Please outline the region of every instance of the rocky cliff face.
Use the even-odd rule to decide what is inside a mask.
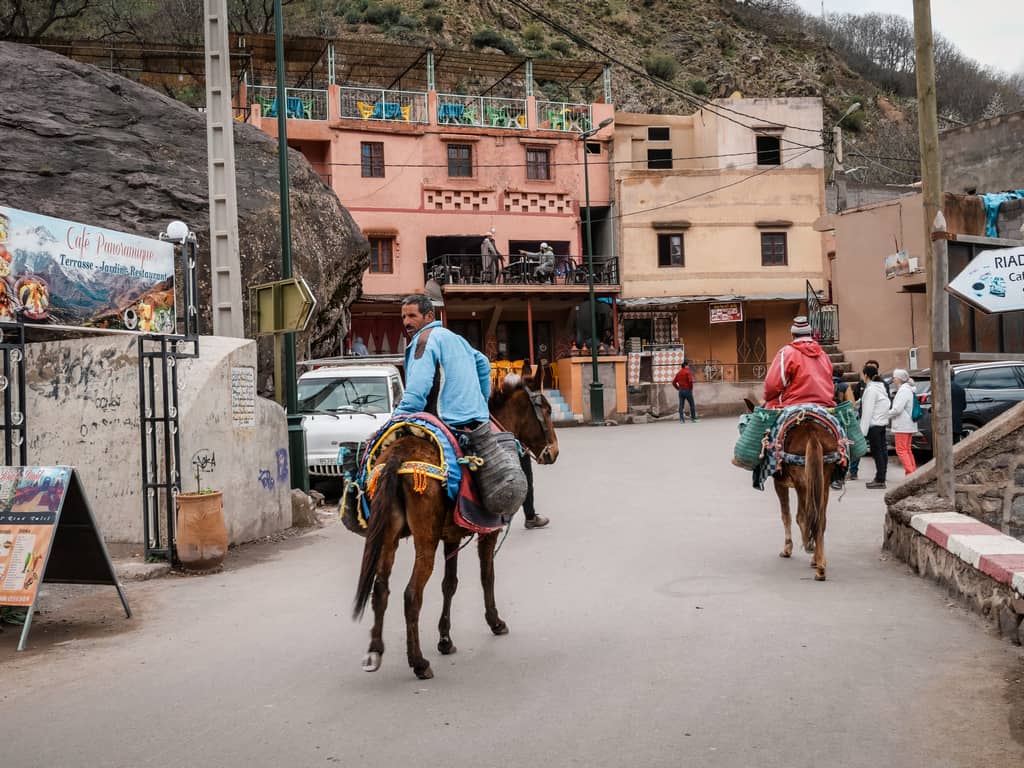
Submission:
[[[209,221],[205,116],[146,87],[87,65],[31,47],[0,42],[0,71],[5,72],[0,111],[0,137],[4,181],[0,202],[11,207],[154,238],[173,219],[185,220],[197,234],[200,247],[199,290],[202,333],[210,333]],[[348,306],[356,298],[368,260],[368,244],[345,208],[299,153],[289,151],[292,245],[294,273],[307,279],[319,303],[309,329],[296,343],[316,356],[336,353],[349,325]],[[235,141],[242,288],[280,277],[281,257],[277,140],[250,126],[236,122]]]

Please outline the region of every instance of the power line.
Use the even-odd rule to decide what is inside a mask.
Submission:
[[[606,52],[578,34],[563,26],[558,22],[533,8],[523,0],[508,0],[511,4],[538,19],[583,47],[589,49],[611,61],[627,71],[679,96],[698,107],[709,111],[744,128],[752,127],[715,110],[720,109],[754,120],[770,123],[775,126],[812,133],[821,134],[821,130],[795,126],[768,120],[761,117],[747,114],[720,104],[715,104],[690,92],[668,83],[628,64]],[[809,145],[787,139],[782,139],[788,143],[809,149]]]

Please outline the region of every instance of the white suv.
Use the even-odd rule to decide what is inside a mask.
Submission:
[[[376,432],[390,417],[403,396],[404,390],[398,368],[393,365],[375,364],[351,364],[318,368],[303,374],[298,381],[298,411],[302,414],[306,435],[306,453],[309,475],[312,482],[331,479],[344,480],[346,476],[354,477],[365,441]]]

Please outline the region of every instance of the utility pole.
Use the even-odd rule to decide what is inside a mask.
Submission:
[[[243,320],[233,134],[234,125],[229,50],[227,0],[204,0],[204,20],[206,83],[206,106],[210,227],[211,283],[211,309],[214,335],[241,338],[245,336]]]
[[[913,0],[914,16],[919,133],[923,195],[925,242],[931,245],[927,275],[927,291],[929,302],[933,444],[936,466],[938,495],[952,506],[955,502],[953,448],[951,428],[950,367],[948,356],[950,343],[948,298],[945,289],[948,279],[948,245],[945,221],[942,210],[943,196],[939,155],[933,36],[930,0]]]

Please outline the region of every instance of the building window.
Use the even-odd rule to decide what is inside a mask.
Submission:
[[[684,266],[684,238],[682,233],[677,234],[658,234],[658,267],[680,267]]]
[[[772,166],[781,165],[781,140],[779,136],[763,135],[756,135],[756,143],[757,165]]]
[[[385,177],[384,162],[384,146],[382,142],[361,142],[361,155],[362,177]]]
[[[370,249],[370,261],[369,272],[374,273],[393,273],[393,263],[394,245],[395,239],[392,237],[373,237],[369,237]]]
[[[551,180],[550,165],[550,152],[546,149],[539,149],[529,148],[526,151],[527,169],[527,178],[531,180]]]
[[[473,177],[472,145],[468,144],[447,144],[448,160],[448,173],[449,177]]]
[[[670,127],[648,127],[648,141],[670,141]]]
[[[602,152],[602,144],[599,142],[585,142],[585,150],[586,154],[591,155],[600,155]]]
[[[647,149],[647,168],[652,170],[673,169],[672,149]]]
[[[761,256],[762,266],[786,266],[788,262],[787,257],[787,236],[785,232],[777,233],[763,232],[761,235]]]

